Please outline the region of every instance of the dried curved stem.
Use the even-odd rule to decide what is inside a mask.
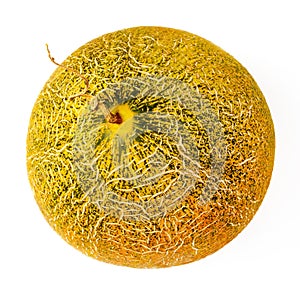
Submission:
[[[55,61],[54,57],[51,54],[48,44],[46,44],[46,48],[48,53],[48,56],[51,61],[52,62],[56,65],[74,73],[80,77],[80,78],[84,80],[85,85],[85,89],[80,93],[70,97],[69,99],[72,100],[77,97],[86,95],[87,92],[89,88],[89,80],[78,71],[70,67],[66,66],[63,65]]]
[[[84,80],[85,84],[85,89],[80,93],[70,97],[69,99],[72,100],[77,97],[82,96],[86,96],[93,97],[90,95],[86,94],[88,90],[89,86],[89,80],[83,75],[76,70],[70,67],[66,66],[63,65],[55,61],[55,59],[51,54],[48,44],[46,44],[46,46],[48,54],[49,59],[56,65],[74,73]],[[102,111],[105,115],[108,122],[117,124],[121,124],[122,123],[122,119],[119,113],[115,114],[111,113],[105,106],[103,103],[100,103],[100,107]]]

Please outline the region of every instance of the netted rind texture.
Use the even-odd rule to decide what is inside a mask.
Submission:
[[[238,235],[254,216],[263,199],[269,184],[273,167],[275,144],[273,124],[268,107],[261,91],[247,70],[229,54],[203,38],[180,30],[157,27],[137,27],[108,34],[95,39],[81,47],[66,59],[63,65],[74,70],[58,67],[43,88],[33,108],[27,136],[27,164],[29,180],[40,208],[50,225],[70,244],[84,253],[101,261],[132,267],[165,267],[187,263],[200,259],[218,250]],[[98,105],[105,103],[105,96],[108,102],[107,108],[117,109],[119,105],[126,105],[132,112],[132,117],[116,128],[106,119]],[[90,81],[87,94],[71,98],[85,90],[85,83],[76,71],[85,76]]]

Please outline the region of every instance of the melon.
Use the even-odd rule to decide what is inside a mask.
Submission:
[[[247,70],[230,55],[214,44],[194,34],[175,29],[159,27],[135,27],[106,34],[87,43],[70,55],[53,73],[38,96],[32,111],[27,136],[27,161],[28,177],[38,206],[51,227],[68,243],[85,254],[101,261],[118,265],[140,268],[153,268],[168,267],[193,262],[217,251],[237,236],[252,219],[262,202],[270,182],[274,162],[275,140],[273,123],[267,103],[257,84]]]

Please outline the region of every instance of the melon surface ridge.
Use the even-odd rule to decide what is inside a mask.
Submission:
[[[275,138],[272,118],[263,94],[254,80],[245,68],[229,54],[205,39],[184,31],[160,27],[137,27],[106,34],[87,43],[70,55],[54,72],[44,86],[33,108],[29,124],[27,139],[27,166],[29,180],[39,207],[49,224],[65,241],[85,254],[101,261],[130,267],[147,268],[167,267],[193,262],[217,251],[238,235],[252,219],[264,198],[270,181],[274,162]],[[88,90],[84,94],[85,82],[78,72],[89,80]]]

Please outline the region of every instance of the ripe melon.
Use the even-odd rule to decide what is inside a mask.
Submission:
[[[252,219],[263,199],[269,184],[273,167],[275,144],[273,123],[265,98],[254,80],[244,67],[229,54],[205,39],[184,31],[159,27],[136,27],[107,34],[85,44],[68,57],[47,81],[34,106],[30,120],[27,139],[27,164],[29,180],[37,202],[46,220],[65,241],[84,253],[98,260],[119,265],[142,268],[166,267],[193,262],[217,251],[238,235]],[[88,82],[87,87],[83,75]]]

